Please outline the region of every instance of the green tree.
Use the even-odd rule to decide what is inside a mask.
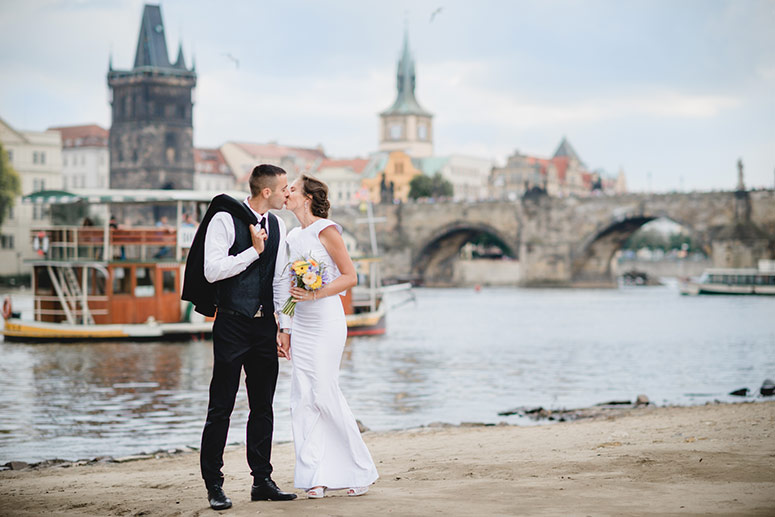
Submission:
[[[0,141],[0,224],[1,226],[13,206],[16,198],[21,192],[19,175],[11,165],[8,155]]]
[[[422,174],[416,175],[410,182],[410,190],[409,195],[410,199],[449,197],[453,196],[453,186],[449,181],[442,177],[440,173],[436,173],[433,177]]]

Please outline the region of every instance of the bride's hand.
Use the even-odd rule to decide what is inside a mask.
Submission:
[[[289,290],[291,295],[296,302],[309,301],[313,301],[313,292],[299,287],[293,287]]]

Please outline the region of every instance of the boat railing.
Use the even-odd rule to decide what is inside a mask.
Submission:
[[[41,259],[70,261],[87,260],[107,261],[116,260],[169,260],[175,258],[175,248],[179,241],[176,228],[162,227],[105,228],[77,226],[49,226],[34,228],[31,233],[33,247]]]

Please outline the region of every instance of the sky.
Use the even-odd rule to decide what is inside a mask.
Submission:
[[[502,165],[513,151],[549,158],[566,136],[588,168],[614,174],[623,169],[632,191],[730,190],[736,186],[738,158],[743,160],[747,187],[774,188],[775,164],[775,0],[591,0],[371,1],[367,0],[251,1],[163,0],[161,6],[170,58],[174,61],[180,43],[189,67],[194,56],[198,75],[194,112],[194,142],[197,147],[216,147],[227,141],[270,142],[310,147],[321,145],[330,157],[363,157],[378,149],[378,114],[392,104],[396,94],[396,68],[406,26],[417,72],[417,100],[434,115],[434,144],[436,155],[461,154],[489,158]],[[0,118],[19,130],[43,130],[51,126],[96,123],[108,128],[111,122],[106,77],[111,56],[114,69],[132,69],[144,2],[140,0],[0,0]]]

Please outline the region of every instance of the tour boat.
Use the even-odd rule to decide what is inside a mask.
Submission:
[[[20,314],[14,313],[10,299],[6,298],[3,311],[5,319],[3,333],[7,341],[78,341],[187,339],[211,335],[213,322],[195,313],[188,302],[181,302],[180,295],[185,266],[185,257],[196,231],[195,225],[181,225],[184,207],[202,212],[212,199],[212,194],[194,191],[94,189],[90,190],[37,192],[23,197],[22,202],[44,206],[100,219],[101,225],[54,225],[33,227],[31,236],[37,257],[30,261],[32,268],[32,319],[22,319]],[[148,216],[155,213],[176,213],[175,224],[171,226],[155,225]],[[144,225],[122,225],[110,220],[115,211],[145,221]],[[237,192],[234,197],[245,196]]]
[[[87,207],[100,206],[101,226],[69,225],[51,225],[32,228],[31,236],[37,256],[32,262],[32,318],[22,319],[21,314],[14,312],[12,300],[7,297],[3,305],[4,326],[3,333],[7,341],[43,341],[64,342],[81,341],[186,339],[211,336],[213,320],[194,312],[192,304],[180,300],[186,255],[196,232],[195,225],[182,226],[184,208],[202,215],[212,198],[212,193],[192,191],[101,189],[103,190],[43,191],[25,196],[22,202],[48,206],[82,206],[81,213],[94,217]],[[349,336],[385,334],[385,308],[383,296],[388,290],[403,290],[404,286],[381,288],[377,259],[357,260],[360,284],[343,296]],[[111,224],[110,219],[115,210],[148,220],[149,213],[159,210],[175,213],[173,226]],[[246,192],[228,193],[236,199],[245,199]]]
[[[688,295],[711,294],[742,295],[775,295],[775,260],[760,260],[757,268],[721,268],[707,269],[697,281],[684,282],[681,288],[681,294]]]

